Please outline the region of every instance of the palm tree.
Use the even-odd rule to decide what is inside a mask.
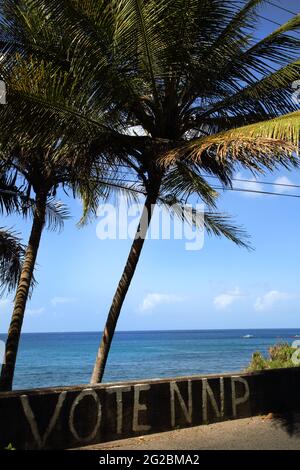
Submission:
[[[19,235],[12,231],[0,227],[0,281],[1,295],[6,291],[9,293],[13,292],[19,284],[21,276],[24,272],[24,264],[26,260],[27,248],[21,243]],[[8,170],[7,164],[2,162],[2,173],[0,176],[0,210],[8,215],[15,212],[27,216],[33,210],[34,204],[28,193],[24,192],[24,186],[18,187],[16,184],[18,173],[16,170]],[[61,206],[51,203],[47,204],[46,212],[48,216],[50,224],[55,224],[63,222],[60,218],[63,214],[60,213]],[[32,270],[29,280],[29,288],[26,296],[30,295],[35,282]]]
[[[0,190],[0,208],[4,208],[8,214],[14,210],[26,216],[31,213],[33,220],[28,244],[25,251],[20,245],[19,250],[18,267],[16,256],[8,258],[7,252],[18,240],[11,234],[0,234],[0,240],[6,238],[5,252],[3,248],[3,281],[7,283],[8,269],[14,267],[14,278],[10,278],[10,288],[17,286],[12,316],[6,344],[5,359],[1,372],[0,390],[11,390],[19,343],[27,300],[34,281],[33,273],[43,230],[46,224],[53,229],[62,228],[64,220],[70,216],[64,204],[54,199],[59,188],[85,199],[85,212],[92,209],[90,201],[91,196],[104,199],[115,191],[124,193],[129,197],[134,197],[135,193],[125,184],[121,185],[117,178],[107,178],[108,171],[101,167],[102,156],[86,159],[86,146],[78,143],[74,136],[70,142],[68,132],[62,132],[56,121],[56,116],[44,112],[44,121],[40,120],[38,115],[36,120],[31,119],[35,111],[34,105],[29,103],[23,108],[16,95],[14,81],[20,85],[22,75],[26,81],[31,63],[20,61],[17,65],[9,66],[9,56],[4,73],[11,86],[10,95],[11,101],[4,107],[0,108],[1,139],[0,144],[0,160],[3,171]],[[42,74],[36,80],[39,89],[51,93],[56,86],[55,76],[50,79]],[[69,133],[74,134],[74,130],[69,122]],[[84,214],[83,221],[87,218],[88,214]],[[115,171],[109,171],[111,177]]]
[[[239,165],[256,173],[284,165],[288,168],[298,162],[295,153],[299,145],[299,106],[292,99],[291,83],[299,77],[300,62],[299,53],[300,40],[292,34],[300,29],[300,14],[293,18],[262,39],[254,38],[261,0],[248,0],[242,8],[231,0],[68,0],[7,0],[5,4],[4,26],[11,26],[2,39],[3,50],[15,62],[31,59],[31,79],[34,71],[56,77],[56,91],[50,95],[33,88],[24,78],[13,86],[19,110],[34,102],[35,113],[42,123],[45,110],[57,119],[58,125],[70,136],[75,125],[83,143],[88,143],[91,160],[97,155],[118,158],[120,170],[134,172],[145,193],[145,202],[141,221],[107,319],[92,378],[93,383],[101,381],[114,332],[123,303],[138,262],[154,206],[167,194],[179,201],[195,193],[212,209],[216,197],[204,178],[208,174],[217,176],[224,186],[230,185],[235,170]],[[215,233],[224,234],[238,243],[241,234],[214,212],[206,215],[206,226]],[[76,93],[66,94],[66,86],[72,78]]]
[[[33,218],[32,227],[27,247],[23,257],[22,267],[16,280],[18,280],[14,307],[6,344],[5,362],[2,367],[2,372],[0,386],[1,390],[7,390],[11,389],[18,347],[25,309],[33,278],[33,274],[42,232],[46,221],[47,212],[51,219],[61,223],[63,219],[67,217],[67,212],[64,206],[51,200],[58,185],[62,182],[63,175],[50,169],[52,155],[48,152],[44,152],[40,149],[27,149],[15,147],[10,153],[1,155],[7,166],[11,168],[14,172],[18,172],[19,177],[23,176],[23,181],[22,186],[26,188],[29,203],[33,212]],[[34,203],[32,206],[31,195],[32,191],[34,195]]]

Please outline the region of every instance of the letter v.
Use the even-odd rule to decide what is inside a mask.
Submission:
[[[45,433],[42,437],[40,434],[35,417],[29,402],[28,395],[23,395],[20,397],[24,412],[25,415],[30,425],[31,430],[39,449],[43,448],[57,421],[61,408],[66,397],[67,392],[65,391],[59,395],[55,409]]]

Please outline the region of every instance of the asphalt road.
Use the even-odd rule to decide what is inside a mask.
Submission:
[[[131,450],[135,449],[142,450],[300,450],[300,419],[297,417],[289,417],[285,419],[275,419],[271,416],[265,417],[257,417],[224,422],[220,423],[189,428],[168,432],[121,440],[82,448],[82,450]]]

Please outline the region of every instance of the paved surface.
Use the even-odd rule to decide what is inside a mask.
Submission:
[[[141,437],[121,440],[82,448],[82,450],[131,450],[135,449],[142,450],[300,450],[300,421],[294,419],[282,420],[275,419],[271,416],[243,419],[196,427],[149,435]]]

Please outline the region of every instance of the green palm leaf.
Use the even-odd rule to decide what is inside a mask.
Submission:
[[[254,168],[256,161],[257,169],[262,165],[271,166],[280,163],[288,166],[297,165],[298,161],[294,154],[298,154],[299,149],[300,127],[300,110],[277,118],[272,120],[261,122],[233,129],[196,140],[170,152],[163,160],[164,165],[168,165],[175,162],[179,159],[187,158],[199,163],[203,155],[208,152],[212,152],[218,160],[226,160],[226,158],[240,161],[240,163],[249,168]]]
[[[14,291],[18,283],[21,271],[23,258],[24,258],[25,250],[24,246],[21,244],[20,237],[15,233],[11,231],[4,229],[2,226],[0,229],[0,290],[2,295],[6,289],[9,293]]]
[[[159,204],[166,208],[170,213],[178,218],[182,221],[199,230],[205,230],[211,236],[224,237],[236,244],[238,246],[249,249],[252,249],[249,241],[249,236],[243,227],[239,227],[234,224],[228,214],[209,211],[205,210],[202,212],[191,206],[187,206],[171,194],[159,198]]]

